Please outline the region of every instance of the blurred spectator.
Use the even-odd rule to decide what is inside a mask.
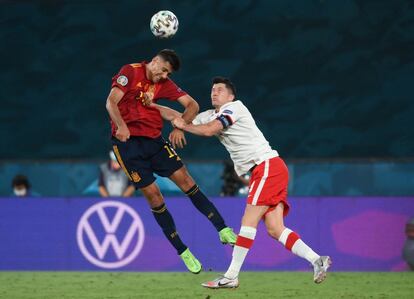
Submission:
[[[28,179],[25,175],[18,174],[13,178],[12,183],[13,195],[17,197],[23,197],[38,196],[38,194],[34,192],[32,192],[30,183]]]
[[[221,177],[223,181],[223,183],[220,195],[223,196],[231,196],[247,194],[249,178],[239,177],[236,173],[234,169],[234,163],[230,160],[224,160],[224,167],[223,172]]]
[[[99,192],[102,197],[115,196],[129,197],[134,194],[135,188],[125,174],[116,159],[114,152],[110,151],[109,153],[110,159],[109,161],[100,165],[99,188]]]
[[[404,259],[410,267],[411,270],[414,271],[414,218],[413,218],[409,220],[409,221],[406,225],[405,231],[407,238],[403,248],[403,257]]]

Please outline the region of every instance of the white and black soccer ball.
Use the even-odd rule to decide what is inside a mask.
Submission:
[[[163,38],[168,38],[173,36],[177,32],[179,24],[178,19],[173,12],[166,10],[162,10],[153,15],[150,22],[150,27],[151,31],[156,37]]]

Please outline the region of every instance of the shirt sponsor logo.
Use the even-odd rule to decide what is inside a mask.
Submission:
[[[234,113],[230,110],[227,109],[223,111],[223,113],[232,114]]]
[[[126,86],[128,84],[128,80],[126,76],[122,75],[118,77],[117,82],[119,84],[122,86]]]

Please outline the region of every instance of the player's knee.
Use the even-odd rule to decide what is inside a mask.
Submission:
[[[196,185],[193,179],[189,176],[187,177],[186,177],[183,184],[182,189],[186,191],[185,192],[191,188],[195,185]]]
[[[242,226],[245,226],[257,228],[257,227],[259,220],[255,219],[256,218],[249,216],[251,215],[244,215],[241,222]]]
[[[272,227],[268,227],[267,229],[268,235],[277,240],[279,239],[284,229],[284,227],[282,226],[276,226]]]
[[[151,208],[161,206],[164,202],[164,200],[161,194],[154,194],[154,195],[148,198],[147,199],[151,207]]]
[[[152,188],[150,189],[146,189],[145,191],[141,189],[151,208],[160,206],[161,205],[165,202],[164,201],[163,197],[158,188]]]
[[[179,187],[185,192],[186,192],[195,185],[195,183],[191,176],[186,172],[183,176],[181,180],[180,185]]]

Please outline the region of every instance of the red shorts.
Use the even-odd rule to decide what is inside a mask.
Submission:
[[[249,187],[249,193],[247,199],[248,204],[260,206],[269,206],[267,213],[275,209],[277,205],[281,202],[284,204],[284,217],[289,213],[289,205],[287,201],[288,180],[289,176],[287,167],[283,160],[279,157],[276,157],[265,161],[255,167],[252,172]]]

